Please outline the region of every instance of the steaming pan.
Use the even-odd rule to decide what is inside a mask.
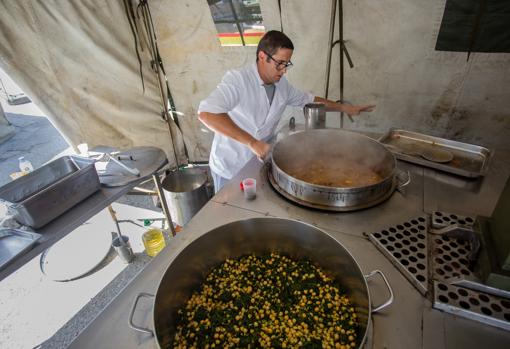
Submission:
[[[291,135],[281,140],[274,146],[269,173],[269,179],[274,188],[285,197],[300,204],[315,208],[336,211],[350,211],[369,207],[380,203],[390,197],[397,185],[396,162],[394,155],[380,143],[366,136],[344,130],[334,129],[317,129]]]

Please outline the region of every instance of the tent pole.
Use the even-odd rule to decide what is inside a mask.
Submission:
[[[339,45],[340,49],[339,53],[340,65],[340,103],[344,103],[344,50],[343,27],[343,0],[339,0],[338,13],[339,21],[338,19],[339,27]],[[344,124],[344,114],[343,110],[340,114],[340,128],[343,128]]]
[[[328,49],[328,53],[326,71],[326,78],[324,98],[328,99],[329,89],[330,72],[331,64],[332,49],[334,45],[333,41],[334,33],[334,29],[336,9],[336,4],[337,0],[332,0],[331,9],[330,30],[329,34]]]

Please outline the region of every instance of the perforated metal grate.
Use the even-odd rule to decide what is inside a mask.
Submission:
[[[427,216],[422,216],[392,227],[370,234],[369,238],[374,244],[423,295],[427,296],[428,282],[428,267],[432,268],[430,274],[433,281],[433,306],[437,309],[507,330],[510,330],[510,299],[495,296],[499,293],[486,293],[471,285],[484,286],[469,267],[469,256],[472,247],[466,240],[440,235],[435,231],[428,232],[427,225]],[[472,227],[475,221],[473,217],[464,216],[435,211],[432,215],[430,224],[435,229],[441,229],[454,224]],[[471,286],[457,284],[464,279],[469,280]]]
[[[473,319],[497,327],[510,331],[510,300],[495,296],[459,287],[446,283],[434,281],[434,302],[433,307],[449,313],[455,314],[469,319]]]
[[[427,295],[428,273],[427,242],[427,216],[422,216],[368,235],[374,244],[400,271],[423,295]]]
[[[450,225],[457,224],[472,227],[475,221],[475,218],[470,216],[465,216],[436,211],[432,213],[431,224],[432,228],[437,229],[443,228]]]
[[[454,278],[466,277],[472,280],[477,279],[470,269],[468,256],[470,252],[470,247],[468,242],[439,235],[430,235],[431,249],[431,265],[433,273],[433,279],[443,281]]]
[[[481,280],[470,270],[469,257],[472,248],[467,241],[442,235],[430,234],[431,252],[430,257],[432,272],[432,277],[434,281],[434,308],[497,327],[510,330],[510,300],[477,290],[450,284],[456,280],[466,279],[472,282],[482,284]],[[476,219],[472,217],[440,212],[434,212],[431,218],[433,228],[440,229],[456,224],[472,227]]]

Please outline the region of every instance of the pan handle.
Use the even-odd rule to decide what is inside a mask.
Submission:
[[[403,171],[399,170],[399,172],[397,175],[397,182],[398,182],[397,186],[397,190],[402,193],[403,193],[404,188],[411,183],[411,178],[410,171]],[[405,175],[408,177],[406,179],[401,181],[401,176],[402,178],[404,174]]]
[[[379,274],[382,278],[386,285],[388,289],[390,296],[388,300],[382,304],[376,307],[370,312],[375,313],[376,313],[382,310],[388,306],[393,302],[394,298],[394,294],[392,289],[387,279],[383,273],[379,270],[374,270],[367,275],[365,275],[365,278],[368,279],[372,277],[377,274]]]
[[[150,334],[150,335],[154,336],[154,332],[152,330],[138,326],[133,323],[133,318],[139,299],[143,297],[150,298],[154,298],[155,296],[154,295],[142,292],[137,295],[134,302],[130,312],[129,319],[129,326],[133,329],[141,332]]]
[[[295,118],[293,115],[289,120],[289,129],[292,131],[296,130],[295,129]]]

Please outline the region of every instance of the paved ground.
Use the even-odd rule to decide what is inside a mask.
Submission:
[[[10,182],[11,181],[10,174],[19,171],[18,157],[23,156],[31,162],[34,168],[38,168],[55,157],[73,153],[73,151],[45,116],[29,115],[6,113],[7,119],[15,129],[15,135],[0,145],[0,186]]]
[[[15,134],[5,142],[0,143],[0,186],[1,186],[11,181],[10,174],[19,171],[18,157],[24,156],[33,164],[34,168],[38,167],[56,157],[73,151],[61,135],[44,115],[44,114],[34,103],[30,103],[18,105],[10,105],[7,101],[7,95],[17,95],[23,92],[21,90],[1,68],[0,70],[0,102],[8,120],[14,128]]]
[[[129,223],[122,223],[121,228],[123,234],[129,236],[136,258],[129,266],[123,263],[111,248],[103,260],[97,260],[98,266],[90,273],[85,276],[69,282],[55,282],[41,271],[40,256],[35,258],[10,276],[0,282],[0,348],[30,349],[35,348],[65,348],[97,315],[151,259],[145,254],[141,238],[145,228]],[[53,159],[74,152],[64,139],[37,107],[32,103],[16,106],[9,106],[4,99],[0,99],[8,120],[15,128],[15,135],[0,145],[0,186],[11,181],[9,174],[18,171],[18,157],[23,156],[31,161],[36,168]],[[125,197],[114,205],[118,218],[135,220],[145,218],[162,218],[162,214],[154,205],[150,198],[143,196]],[[94,230],[101,229],[107,235],[116,229],[107,212],[103,211],[86,223],[86,229]],[[0,76],[10,93],[20,93],[17,88],[0,69]],[[61,259],[72,268],[77,261],[72,250]]]

